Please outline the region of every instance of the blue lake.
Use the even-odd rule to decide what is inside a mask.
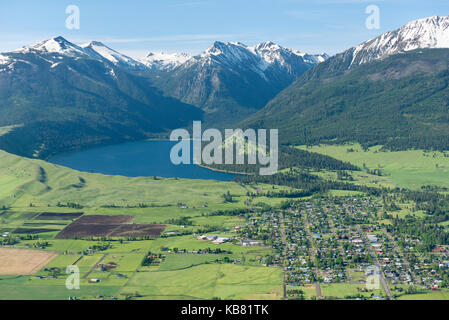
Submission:
[[[170,154],[171,148],[178,142],[164,141],[139,141],[84,150],[56,155],[47,160],[51,163],[67,167],[84,172],[102,173],[108,175],[118,175],[130,177],[136,177],[155,176],[169,178],[177,177],[180,178],[231,181],[236,175],[209,170],[193,164],[189,165],[174,165],[170,160]]]

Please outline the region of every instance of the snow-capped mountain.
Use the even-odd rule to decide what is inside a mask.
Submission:
[[[247,118],[239,127],[275,127],[279,129],[281,143],[296,145],[306,144],[358,142],[367,146],[381,145],[386,149],[401,150],[410,148],[447,150],[449,145],[447,138],[449,136],[447,110],[449,73],[449,17],[432,17],[411,22],[396,30],[382,35],[334,56],[312,68],[253,115]],[[298,131],[298,128],[313,128],[306,134]]]
[[[126,68],[124,69],[141,70],[146,69],[145,65],[140,62],[133,59],[110,48],[100,42],[96,41],[91,42],[80,46],[84,49],[84,51],[93,57],[100,57],[110,62],[119,67]]]
[[[193,57],[171,71],[154,79],[156,85],[168,95],[178,98],[182,101],[199,107],[206,111],[206,121],[218,126],[227,124],[231,125],[261,108],[277,94],[288,86],[299,76],[316,64],[327,59],[327,55],[310,55],[294,50],[284,48],[271,42],[266,42],[253,46],[248,46],[239,42],[230,42],[226,43],[217,41],[201,54]]]
[[[183,53],[175,53],[151,52],[139,61],[151,69],[166,71],[172,70],[188,61],[191,57],[190,55]]]
[[[51,77],[61,77],[69,82],[76,81],[87,84],[93,80],[113,84],[121,84],[129,81],[131,76],[155,87],[167,95],[206,111],[211,123],[234,122],[240,120],[261,108],[271,99],[290,84],[299,76],[315,65],[327,59],[327,55],[312,55],[285,48],[271,42],[265,42],[251,47],[238,42],[216,42],[201,54],[193,57],[183,54],[151,53],[139,61],[122,54],[100,42],[95,41],[81,45],[72,43],[62,37],[56,37],[9,53],[1,53],[0,58],[0,74],[7,73],[14,77],[21,73],[45,74]]]
[[[353,53],[351,65],[364,63],[383,58],[390,55],[417,49],[434,48],[449,48],[449,16],[446,17],[435,16],[413,21],[394,31],[385,33],[378,37],[365,42],[358,46],[352,49]]]
[[[313,55],[301,52],[297,50],[292,49],[284,48],[272,42],[264,42],[252,47],[248,47],[248,49],[269,64],[279,63],[279,64],[284,66],[288,64],[291,59],[299,57],[302,58],[305,63],[314,64],[323,62],[330,57],[326,54],[321,54]]]
[[[147,70],[147,67],[98,43],[94,43],[84,46],[78,46],[61,37],[57,37],[12,52],[0,54],[0,126],[14,126],[10,132],[0,136],[0,149],[30,157],[45,157],[53,153],[78,147],[130,140],[144,139],[155,133],[165,132],[169,129],[183,127],[202,117],[202,111],[195,107],[165,96],[149,82],[148,78],[129,69],[141,66]]]
[[[90,56],[84,49],[79,46],[74,44],[59,36],[59,37],[52,38],[41,42],[35,45],[30,46],[26,46],[20,49],[13,51],[15,53],[21,53],[25,54],[30,53],[54,53],[68,56],[73,57]]]
[[[4,58],[0,58],[0,64],[3,64],[14,61],[7,55],[28,55],[33,54],[40,57],[50,63],[55,67],[64,57],[71,58],[80,59],[82,58],[98,60],[109,63],[121,68],[131,70],[141,70],[146,69],[146,66],[139,62],[108,47],[101,42],[95,41],[85,44],[79,46],[70,42],[61,36],[52,38],[31,46],[27,46],[9,53],[3,53]]]
[[[230,68],[237,69],[248,69],[258,73],[266,80],[270,81],[267,71],[271,68],[279,68],[291,75],[297,76],[315,64],[325,61],[329,57],[325,54],[321,55],[314,55],[306,54],[296,50],[284,48],[272,42],[264,42],[254,46],[248,46],[239,42],[230,42],[226,43],[220,42],[216,42],[200,55],[193,58],[186,63],[186,67],[196,63],[204,66],[219,65]]]

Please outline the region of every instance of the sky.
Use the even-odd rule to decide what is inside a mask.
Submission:
[[[231,0],[68,0],[16,0],[12,1],[0,0],[0,52],[7,52],[57,36],[62,36],[72,42],[79,44],[93,40],[100,41],[114,49],[136,58],[142,57],[149,52],[159,51],[166,52],[185,52],[191,54],[197,54],[205,50],[215,41],[238,41],[249,45],[253,45],[264,41],[272,41],[282,46],[310,53],[327,53],[332,55],[384,33],[398,28],[410,21],[434,15],[449,16],[449,0]],[[368,29],[365,22],[370,15],[366,13],[366,8],[371,5],[379,7],[380,19],[379,29]],[[79,29],[67,29],[66,22],[68,16],[66,10],[69,5],[76,5],[79,9]]]

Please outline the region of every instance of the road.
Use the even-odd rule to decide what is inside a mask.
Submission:
[[[382,270],[378,259],[369,242],[365,234],[362,230],[358,224],[356,228],[359,233],[362,237],[365,244],[372,258],[375,265],[378,269],[380,272],[379,277],[380,275],[380,282],[384,290],[387,295],[389,300],[394,300],[387,283],[386,279]]]
[[[330,213],[326,210],[323,211],[326,213],[328,222],[331,229],[331,231],[338,243],[338,245],[341,257],[344,258],[346,255],[345,251],[340,242],[339,240],[338,242],[338,238],[334,223],[333,219],[330,217]],[[347,279],[347,280],[350,284],[351,281],[351,278],[349,270],[345,266],[345,271]]]
[[[309,255],[313,256],[313,260],[316,261],[316,250],[314,247],[314,242],[313,237],[311,233],[309,223],[307,218],[307,214],[305,211],[303,215],[304,226],[310,243],[312,247],[309,251]],[[319,299],[323,298],[321,289],[320,284],[317,280],[315,283],[316,290],[316,294]],[[315,278],[318,279],[319,275],[319,271],[317,267],[315,267],[314,270],[315,274]]]
[[[287,251],[287,245],[285,235],[285,226],[284,224],[283,213],[279,211],[280,232],[281,234],[281,239],[283,246],[282,258],[283,274],[283,296],[284,300],[287,300],[287,293],[286,280],[287,282],[285,262]]]
[[[83,279],[85,279],[96,269],[107,256],[109,254],[104,254],[102,258],[83,276]]]

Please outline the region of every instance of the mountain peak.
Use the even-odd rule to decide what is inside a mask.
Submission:
[[[84,45],[81,46],[84,47],[91,47],[95,46],[102,47],[108,47],[105,44],[99,41],[92,41]]]
[[[61,36],[58,36],[44,41],[32,46],[24,47],[21,49],[17,50],[17,52],[22,52],[26,53],[27,52],[36,51],[46,53],[57,53],[71,56],[75,56],[84,55],[85,53],[82,48],[70,42]]]
[[[389,55],[418,49],[435,48],[449,48],[449,16],[433,16],[409,22],[397,30],[385,33],[378,37],[365,42],[353,49],[353,59],[351,65],[367,63],[374,60],[381,59]]]
[[[146,67],[139,62],[133,59],[110,48],[101,42],[97,41],[92,41],[88,43],[81,46],[88,54],[95,58],[104,59],[110,62],[115,65],[123,67],[127,69],[143,69]]]
[[[227,42],[227,43],[219,41],[215,41],[204,53],[203,55],[213,55],[215,56],[220,55],[226,52],[229,52],[230,48],[235,47],[242,47],[246,48],[246,46],[238,42]]]
[[[278,45],[271,41],[267,41],[260,43],[254,47],[258,50],[278,50],[283,49],[282,47]]]
[[[185,53],[175,53],[153,52],[149,52],[144,58],[140,59],[141,63],[152,69],[167,71],[171,70],[183,64],[189,60],[191,56]]]

